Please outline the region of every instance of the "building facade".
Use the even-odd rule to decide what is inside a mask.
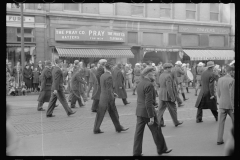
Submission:
[[[152,60],[155,63],[164,62],[175,62],[180,59],[184,62],[214,60],[220,63],[226,63],[234,58],[234,52],[235,44],[234,40],[235,34],[235,5],[231,3],[230,4],[214,3],[201,3],[197,4],[187,3],[174,3],[170,4],[158,3],[143,3],[139,4],[131,3],[57,3],[31,4],[25,3],[24,16],[34,17],[34,22],[24,21],[24,28],[31,28],[33,39],[30,47],[34,48],[32,53],[34,62],[41,60],[51,59],[52,61],[56,56],[65,59],[71,62],[75,59],[80,59],[87,63],[95,62],[101,58],[111,59],[115,62],[129,62],[133,65],[140,61]],[[20,22],[7,21],[7,37],[11,37],[10,32],[14,38],[12,31],[18,34]],[[18,40],[7,38],[7,47],[16,53],[9,52],[7,48],[7,54],[11,53],[16,55],[19,48]],[[7,6],[7,16],[20,16],[20,10]],[[26,37],[31,35],[26,31]],[[26,46],[31,44],[26,41]]]

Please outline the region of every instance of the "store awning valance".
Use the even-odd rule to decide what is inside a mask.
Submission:
[[[190,60],[233,60],[235,56],[235,52],[232,50],[183,50],[190,58]]]
[[[60,48],[56,47],[57,51],[59,55],[59,57],[75,57],[92,58],[127,58],[134,58],[134,56],[131,50],[116,50],[98,49],[92,49],[74,48]]]

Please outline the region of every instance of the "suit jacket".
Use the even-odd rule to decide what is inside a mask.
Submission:
[[[171,74],[173,79],[176,83],[177,84],[183,81],[179,79],[181,79],[181,75],[184,75],[185,73],[180,67],[176,66],[174,67],[173,67],[171,71],[172,73]]]
[[[123,75],[123,73],[122,73],[120,68],[116,67],[113,71],[113,83],[114,91],[118,96],[118,98],[127,98],[127,95],[124,84],[125,79]],[[122,87],[122,89],[119,88]]]
[[[97,76],[96,74],[97,83],[95,83],[94,88],[93,94],[92,95],[92,99],[99,100],[101,91],[100,80],[101,75],[104,73],[104,69],[101,65],[97,70]]]
[[[40,78],[41,76],[41,87],[40,91],[47,90],[51,90],[52,80],[52,70],[50,68],[46,67],[45,67],[42,72]]]
[[[51,90],[58,90],[56,91],[62,90],[63,92],[63,74],[60,68],[56,66],[55,66],[52,71],[52,82],[53,80]]]
[[[217,88],[217,92],[219,99],[219,108],[224,109],[234,109],[234,107],[231,103],[230,93],[232,88],[231,88],[234,82],[234,80],[230,75],[226,75],[223,77],[219,78]]]
[[[153,104],[154,102],[153,97],[154,87],[150,80],[145,78],[142,78],[142,79],[138,85],[137,88],[137,102],[136,115],[142,117],[148,118],[152,118],[152,117],[156,116],[155,109]]]
[[[80,72],[77,72],[72,76],[71,81],[71,85],[70,85],[72,90],[75,91],[80,90],[80,92],[83,92],[82,84],[86,84],[86,82],[81,78],[83,78]]]
[[[169,73],[165,71],[160,75],[159,80],[160,87],[159,92],[159,100],[164,101],[171,101],[171,100],[175,101],[176,99],[177,91],[174,83],[175,83],[172,77],[171,73]]]

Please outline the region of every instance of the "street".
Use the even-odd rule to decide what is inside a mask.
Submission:
[[[96,113],[91,112],[92,99],[88,101],[85,106],[80,108],[77,103],[77,108],[73,109],[77,113],[68,117],[65,111],[59,101],[56,102],[60,105],[52,112],[57,117],[50,118],[46,118],[46,111],[41,112],[37,110],[37,101],[38,95],[16,96],[7,96],[7,102],[10,106],[10,121],[20,139],[23,146],[18,151],[18,156],[132,156],[133,148],[133,144],[136,122],[136,117],[135,113],[136,107],[137,95],[132,95],[132,91],[128,90],[128,101],[132,103],[125,106],[120,98],[116,100],[116,105],[119,113],[121,126],[131,128],[125,132],[117,133],[111,120],[107,112],[101,126],[102,134],[93,134],[93,129]],[[170,154],[164,154],[164,156],[224,156],[224,145],[217,145],[217,135],[218,125],[210,110],[203,110],[203,123],[196,123],[195,117],[198,110],[194,106],[197,98],[194,94],[195,92],[193,88],[189,88],[190,93],[185,93],[188,99],[183,107],[178,108],[178,119],[185,122],[176,128],[167,109],[164,114],[164,119],[166,126],[162,130],[164,136],[168,147],[174,149]],[[150,131],[146,125],[143,141],[143,156],[157,156],[156,148]],[[224,140],[225,142],[229,131],[232,125],[230,117],[227,115],[224,134]],[[48,103],[44,103],[43,109],[47,109]]]

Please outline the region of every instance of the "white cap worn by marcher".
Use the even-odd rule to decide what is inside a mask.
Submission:
[[[178,61],[174,64],[178,65],[182,65],[182,62],[180,61]]]

